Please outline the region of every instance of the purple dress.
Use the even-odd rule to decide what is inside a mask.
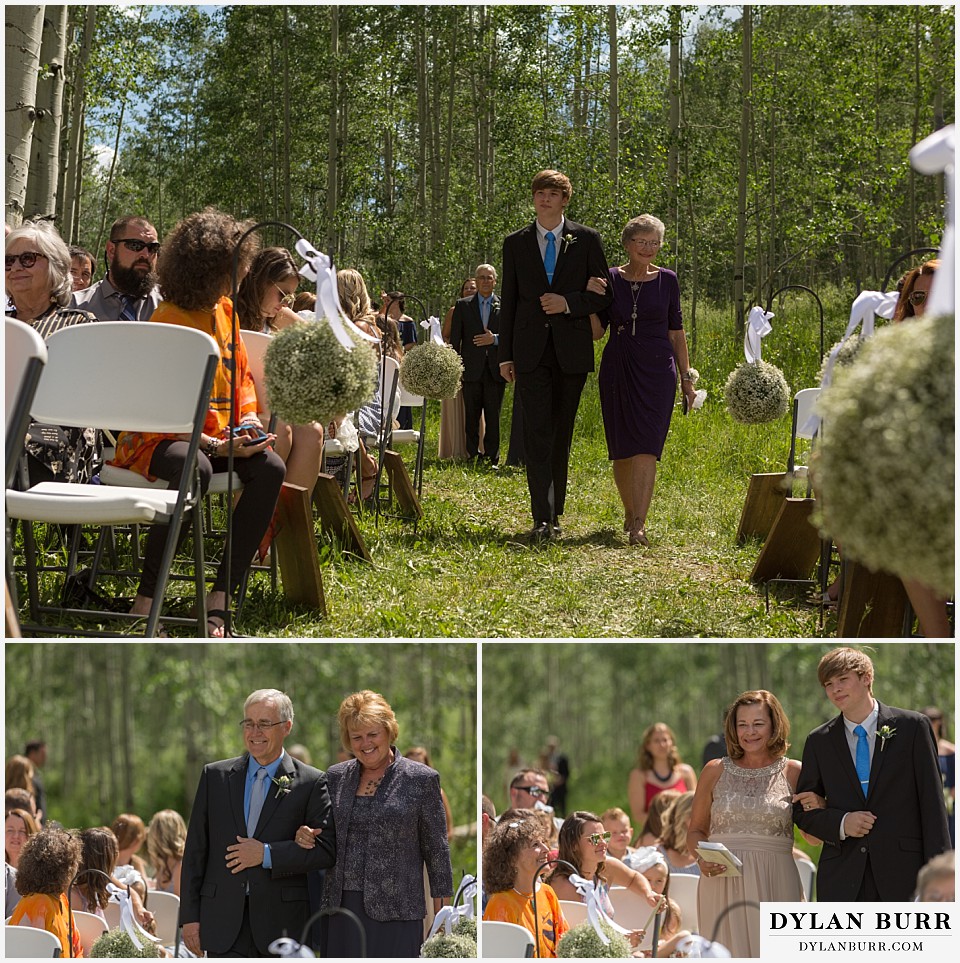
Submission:
[[[658,276],[642,283],[635,292],[616,266],[608,271],[614,297],[613,305],[601,316],[601,322],[611,328],[602,356],[598,379],[602,413],[609,458],[618,460],[649,453],[660,459],[668,431],[676,396],[677,376],[673,350],[668,335],[669,330],[682,330],[679,284],[675,272],[661,268]],[[632,321],[635,297],[636,301],[636,323]]]

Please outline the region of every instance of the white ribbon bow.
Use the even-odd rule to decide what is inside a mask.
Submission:
[[[109,901],[120,904],[120,927],[131,939],[138,948],[151,944],[158,944],[163,941],[146,931],[138,922],[134,913],[132,899],[128,891],[111,883],[107,883],[106,889],[110,896]]]
[[[477,892],[477,883],[475,877],[466,874],[463,879],[454,898],[453,905],[442,906],[436,915],[429,934],[428,938],[436,934],[442,925],[447,935],[451,934],[454,927],[463,919],[473,918],[475,914],[474,903]],[[459,902],[462,897],[463,903]]]
[[[931,316],[944,316],[954,313],[955,295],[955,125],[949,125],[932,134],[913,147],[909,156],[912,165],[920,173],[930,175],[943,172],[945,176],[945,228],[939,251],[940,265],[934,276],[925,312]]]
[[[296,249],[305,262],[298,274],[309,280],[316,280],[317,318],[324,317],[340,344],[348,351],[352,351],[354,343],[349,331],[365,340],[376,343],[379,339],[360,330],[346,315],[341,306],[338,295],[336,274],[329,257],[313,248],[306,240],[301,238],[296,242]]]
[[[623,935],[628,935],[630,931],[619,925],[606,914],[601,904],[600,893],[595,883],[572,872],[569,879],[586,905],[588,920],[592,925],[605,946],[610,944],[610,939],[603,929],[600,924],[604,922],[617,932]]]
[[[297,940],[289,937],[283,937],[272,942],[268,947],[268,952],[273,955],[282,958],[315,958],[315,955],[309,947],[301,945]]]
[[[420,326],[429,332],[428,336],[431,341],[441,345],[445,344],[443,339],[441,325],[438,317],[432,316],[426,320],[420,322]]]
[[[775,316],[773,313],[764,311],[760,306],[754,306],[748,316],[744,338],[744,353],[748,363],[755,363],[761,360],[761,339],[771,332],[772,328],[769,322]]]

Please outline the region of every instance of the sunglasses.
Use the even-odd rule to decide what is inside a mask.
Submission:
[[[548,795],[547,791],[538,786],[515,786],[514,789],[521,791],[525,791],[535,798],[542,795]]]
[[[24,268],[28,269],[33,268],[38,258],[48,259],[46,255],[39,252],[27,251],[19,254],[11,255],[5,255],[5,270],[10,271],[18,261]]]
[[[590,841],[592,845],[596,846],[601,842],[608,842],[612,836],[610,830],[605,832],[596,832],[591,834],[587,837]]]
[[[281,294],[280,303],[281,306],[291,308],[296,299],[296,293],[286,293],[279,285],[273,284]]]
[[[131,252],[138,253],[146,249],[149,255],[153,256],[157,254],[161,246],[159,242],[147,242],[137,239],[116,239],[111,242],[117,244],[122,244]]]
[[[914,305],[921,305],[926,301],[928,292],[924,291],[912,291],[908,298],[909,302]]]

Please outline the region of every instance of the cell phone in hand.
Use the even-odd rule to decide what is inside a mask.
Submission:
[[[268,437],[266,432],[252,425],[237,426],[234,430],[234,437],[244,437],[243,446],[257,445],[263,441]],[[255,428],[257,435],[248,435],[247,432],[250,428]]]

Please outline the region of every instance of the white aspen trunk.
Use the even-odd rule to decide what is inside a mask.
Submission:
[[[24,215],[32,140],[36,117],[36,95],[40,58],[44,5],[7,5],[5,9],[6,38],[5,43],[5,101],[8,106],[5,137],[6,159],[5,213],[7,222],[12,228],[20,225]]]
[[[66,5],[45,6],[40,60],[43,70],[38,79],[36,93],[37,117],[32,135],[30,169],[25,206],[27,216],[53,217],[56,210],[60,168],[60,138],[63,108],[64,70],[67,42],[68,9]]]
[[[609,67],[609,172],[611,184],[615,198],[619,197],[619,94],[617,10],[615,4],[607,7],[608,19]]]
[[[746,4],[743,8],[742,25],[742,69],[740,150],[734,276],[734,297],[736,312],[736,338],[742,339],[745,326],[744,281],[745,263],[746,202],[749,155],[752,85],[752,7]]]
[[[332,257],[335,251],[336,231],[335,222],[338,203],[338,132],[339,80],[338,68],[339,56],[339,7],[333,4],[330,8],[330,72],[329,77],[331,102],[328,123],[328,145],[326,207],[326,250]]]

